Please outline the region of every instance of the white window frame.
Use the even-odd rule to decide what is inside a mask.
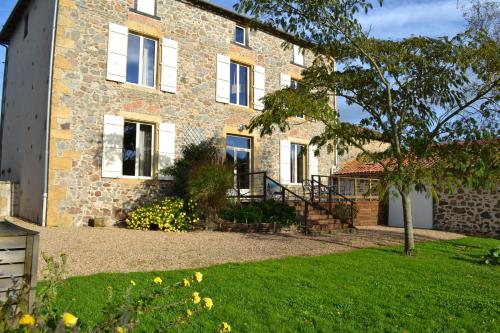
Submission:
[[[231,76],[231,67],[232,63],[237,65],[236,76],[237,88],[236,99],[236,103],[232,103],[231,100],[231,93],[232,93],[231,89],[232,87],[230,85],[230,94],[229,103],[232,105],[249,108],[250,106],[250,86],[251,84],[250,79],[250,75],[251,67],[231,60],[230,63],[230,78]],[[240,100],[240,72],[239,68],[242,67],[246,67],[247,69],[247,88],[246,86],[247,105],[243,105],[239,104]],[[230,84],[232,83],[231,81]]]
[[[139,14],[140,13],[151,16],[156,16],[157,8],[157,0],[154,0],[154,13],[150,13],[142,11],[139,8],[139,0],[134,0],[135,6],[135,12],[136,10]]]
[[[136,36],[140,38],[139,51],[139,80],[138,78],[139,83],[135,83],[126,81],[127,84],[148,88],[152,89],[156,89],[157,85],[157,79],[158,57],[158,42],[156,39],[147,37],[136,33],[130,33],[130,31],[128,35]],[[155,45],[154,66],[154,79],[153,86],[146,85],[142,83],[143,58],[144,38],[149,40],[154,41]],[[129,56],[127,48],[127,64]],[[125,80],[127,80],[127,72]]]
[[[302,183],[297,182],[298,176],[298,167],[297,169],[298,163],[298,152],[297,147],[301,145],[304,149],[303,160],[304,164],[303,169],[304,174],[303,176],[303,180],[307,180],[307,171],[308,159],[307,161],[308,156],[307,152],[308,150],[308,146],[304,144],[291,142],[290,145],[290,185],[302,185]],[[294,150],[295,157],[296,157],[294,162],[293,158],[292,149]],[[292,170],[294,170],[294,174],[292,176]]]
[[[140,134],[140,125],[145,125],[153,127],[152,128],[151,153],[151,176],[138,176],[139,168],[139,160],[136,155],[135,166],[135,176],[125,175],[123,173],[123,166],[122,169],[122,173],[121,178],[134,179],[142,179],[146,180],[153,179],[154,175],[154,166],[155,148],[156,132],[154,124],[125,119],[123,123],[134,123],[136,126],[136,146],[135,144],[136,152],[139,151],[140,139],[139,132]],[[124,141],[125,139],[125,131],[124,133]],[[122,165],[124,163],[122,160]]]
[[[247,46],[247,29],[245,27],[238,25],[236,25],[234,33],[234,42],[239,45],[246,46]],[[236,32],[238,28],[242,29],[244,33],[244,39],[243,43],[237,41],[236,38]]]

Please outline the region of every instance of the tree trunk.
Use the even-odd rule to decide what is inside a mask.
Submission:
[[[402,198],[403,212],[404,217],[405,245],[405,255],[412,255],[415,250],[413,228],[412,212],[411,193],[411,187],[405,187],[399,191]]]

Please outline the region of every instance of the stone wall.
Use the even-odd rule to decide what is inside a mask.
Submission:
[[[437,192],[440,200],[435,206],[434,213],[434,229],[460,232],[468,234],[480,234],[500,237],[500,186],[496,190],[488,191],[464,189],[459,189],[455,192],[445,191]]]
[[[287,73],[294,78],[300,78],[302,67],[292,64],[293,52],[282,48],[283,40],[262,31],[250,30],[249,49],[231,43],[236,23],[223,16],[206,11],[181,1],[171,0],[157,1],[157,19],[133,12],[134,0],[96,0],[92,1],[60,0],[56,43],[50,145],[48,215],[48,225],[83,225],[92,217],[118,218],[122,209],[130,209],[141,201],[159,196],[166,185],[156,180],[117,179],[101,178],[101,167],[103,118],[105,114],[122,116],[126,118],[154,123],[168,122],[176,124],[176,156],[179,157],[186,134],[196,130],[205,138],[214,137],[224,138],[226,134],[253,136],[253,167],[254,171],[267,170],[270,176],[279,180],[279,140],[287,140],[298,143],[308,143],[312,136],[322,130],[322,124],[294,120],[291,131],[262,138],[257,134],[239,130],[240,125],[246,125],[259,112],[249,108],[223,104],[215,102],[216,72],[216,56],[221,53],[247,65],[260,65],[266,67],[266,92],[280,89],[280,73]],[[158,39],[165,37],[179,41],[178,83],[177,94],[169,94],[153,89],[106,81],[108,26],[110,22],[127,26],[130,31]],[[328,174],[333,164],[333,156],[322,152],[319,160],[320,174]],[[306,66],[312,59],[306,55]]]
[[[19,185],[8,181],[0,181],[0,217],[19,216]]]

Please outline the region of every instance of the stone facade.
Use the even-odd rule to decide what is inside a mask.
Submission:
[[[469,234],[480,234],[500,237],[500,186],[495,190],[489,191],[460,188],[456,192],[444,191],[438,192],[439,202],[435,203],[434,212],[434,229],[459,232]]]
[[[0,217],[4,217],[15,216],[19,214],[19,185],[8,181],[0,181]]]
[[[259,112],[249,108],[217,103],[215,97],[217,54],[224,54],[245,65],[260,65],[266,68],[266,93],[280,88],[280,74],[287,73],[293,78],[300,78],[302,67],[292,64],[292,50],[281,47],[284,40],[259,30],[249,30],[249,48],[239,46],[231,42],[236,22],[224,16],[197,7],[185,2],[173,0],[157,1],[157,19],[133,12],[134,0],[98,0],[92,1],[60,0],[56,41],[50,137],[49,179],[47,225],[81,225],[95,217],[104,217],[112,221],[120,217],[123,211],[133,207],[143,200],[151,199],[164,192],[168,185],[155,177],[151,180],[101,178],[101,162],[104,115],[118,115],[127,119],[155,123],[167,122],[176,124],[176,157],[179,157],[186,134],[194,129],[206,138],[215,137],[224,138],[226,134],[246,135],[253,138],[253,171],[267,170],[272,178],[279,180],[279,155],[280,139],[298,143],[308,143],[314,134],[322,130],[322,124],[294,120],[291,131],[262,138],[258,134],[240,130],[241,125],[246,125]],[[106,76],[108,38],[108,26],[109,22],[127,26],[130,31],[158,39],[165,37],[179,41],[177,94],[168,94],[159,90],[107,81]],[[319,159],[319,173],[329,174],[335,158],[323,152]],[[312,61],[306,56],[306,65]]]

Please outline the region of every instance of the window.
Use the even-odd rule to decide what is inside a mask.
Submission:
[[[123,149],[123,176],[138,177],[150,177],[152,176],[153,144],[153,140],[154,126],[149,124],[130,122],[125,121],[124,126]]]
[[[291,79],[290,84],[290,88],[295,90],[299,88],[300,86],[300,82],[297,80]],[[296,118],[303,119],[305,119],[305,115],[303,114],[299,114],[301,115],[297,115]]]
[[[156,81],[156,61],[157,53],[156,41],[139,35],[129,34],[128,38],[127,65],[126,82],[151,87],[155,87]]]
[[[29,14],[26,14],[25,18],[24,16],[24,33],[23,37],[25,38],[28,34],[29,22]]]
[[[136,11],[150,15],[154,16],[156,13],[156,0],[136,0]]]
[[[238,44],[246,46],[247,44],[247,35],[246,37],[247,32],[246,29],[240,26],[236,26],[235,31],[235,42]]]
[[[290,179],[291,183],[301,183],[305,180],[306,164],[306,146],[304,145],[291,143],[290,147],[291,151],[290,152],[290,161],[291,169],[290,167],[291,174]]]
[[[248,106],[249,94],[249,67],[232,62],[230,64],[230,85],[231,83],[230,92],[230,103],[242,106]]]
[[[250,188],[250,172],[252,172],[251,161],[252,152],[251,149],[251,138],[242,136],[228,135],[226,139],[226,161],[233,164],[235,177],[234,178],[235,186],[246,193]]]

